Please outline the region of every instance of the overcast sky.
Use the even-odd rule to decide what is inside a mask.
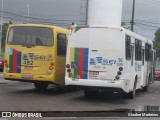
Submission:
[[[28,20],[25,16],[27,16],[27,2],[28,0],[3,0],[4,1],[4,20],[8,20],[20,22],[26,22],[28,21],[37,23],[41,22],[42,23],[48,23],[46,24],[54,23],[58,25],[62,24],[66,26],[73,21],[75,21],[80,24],[84,23],[85,13],[85,1],[87,0],[29,0],[29,4],[30,5],[29,9],[30,17],[32,17]],[[145,37],[152,39],[154,38],[154,34],[155,30],[157,30],[160,25],[160,15],[158,14],[160,11],[160,0],[136,0],[135,11],[135,27],[134,31],[139,34]],[[127,26],[130,27],[129,23],[131,19],[132,7],[133,0],[123,0],[123,9],[122,20],[126,22]],[[1,0],[0,1],[0,10],[2,3],[1,5]]]

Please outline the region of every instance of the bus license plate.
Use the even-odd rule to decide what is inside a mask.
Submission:
[[[21,77],[24,79],[33,79],[33,75],[29,74],[23,74]]]
[[[90,71],[89,74],[90,75],[96,76],[100,74],[99,73],[98,71]]]

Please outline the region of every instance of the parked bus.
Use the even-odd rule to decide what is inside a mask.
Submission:
[[[155,54],[152,41],[141,36],[135,33],[121,27],[92,26],[86,25],[88,26],[76,26],[73,30],[69,38],[68,46],[67,51],[66,65],[65,84],[71,86],[78,86],[83,88],[86,96],[91,96],[95,95],[98,91],[101,92],[106,91],[121,92],[126,94],[130,98],[134,98],[137,89],[143,89],[147,91],[149,84],[153,82],[154,68],[154,64]]]
[[[30,82],[34,83],[36,88],[43,89],[47,88],[49,84],[64,85],[65,68],[66,54],[66,47],[68,39],[69,30],[55,26],[48,25],[34,24],[16,24],[9,26],[6,39],[5,55],[4,62],[4,70],[3,74],[5,79],[8,80]]]

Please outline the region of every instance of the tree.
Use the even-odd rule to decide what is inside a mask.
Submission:
[[[4,23],[2,27],[2,39],[1,43],[2,55],[3,55],[5,49],[6,37],[7,32],[9,24],[10,23]]]
[[[154,44],[154,48],[156,51],[158,57],[160,57],[160,28],[155,32],[155,36],[154,41],[155,39]]]
[[[126,28],[124,29],[129,29],[129,25],[128,27],[124,21],[121,22],[121,27]]]
[[[121,23],[121,26],[125,28],[126,24],[123,20]]]

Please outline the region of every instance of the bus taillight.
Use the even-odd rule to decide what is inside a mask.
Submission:
[[[54,62],[51,62],[50,65],[53,66],[54,64]]]
[[[48,74],[51,74],[54,69],[54,62],[50,62],[50,65],[48,70]]]
[[[53,70],[54,68],[55,67],[51,66],[50,65],[49,70]]]
[[[123,67],[119,67],[119,72],[118,70],[116,77],[115,75],[115,80],[119,80],[121,75],[122,75]]]
[[[4,60],[5,66],[7,69],[9,67],[8,62],[7,60]]]
[[[7,63],[9,61],[5,60],[4,59],[4,63]]]
[[[119,67],[119,70],[122,71],[123,71],[123,67]]]
[[[68,67],[67,72],[70,73],[71,71],[70,67],[69,69]]]
[[[53,70],[54,68],[54,64],[55,63],[51,62],[49,68],[49,70]]]
[[[118,71],[117,73],[118,75],[122,75],[121,71]]]
[[[9,65],[6,63],[5,66],[7,69]]]
[[[68,64],[67,63],[66,68],[70,68],[70,65]]]

